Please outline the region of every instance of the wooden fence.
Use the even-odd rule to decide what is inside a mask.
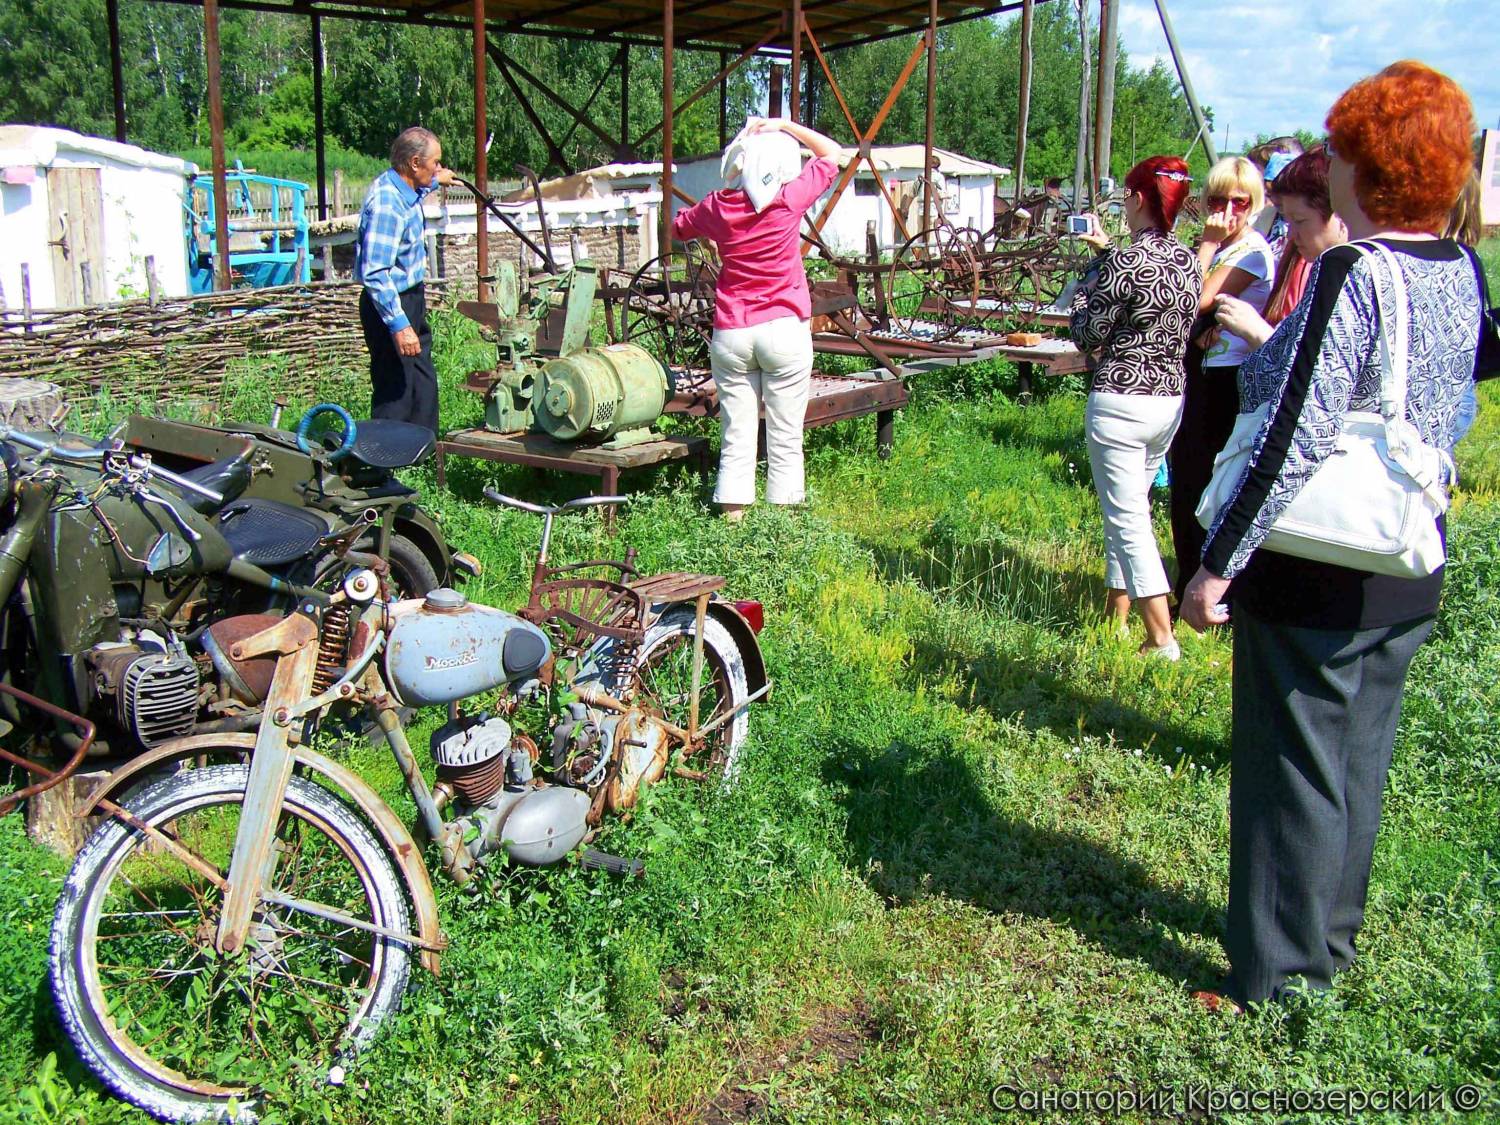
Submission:
[[[43,310],[0,309],[0,377],[23,377],[51,381],[74,393],[108,388],[112,393],[217,397],[231,361],[248,357],[277,357],[286,370],[286,390],[292,393],[315,390],[322,375],[339,368],[359,368],[367,362],[357,309],[361,285],[348,281],[228,291],[175,299],[141,299],[78,308]],[[442,282],[428,283],[429,301],[441,293]]]

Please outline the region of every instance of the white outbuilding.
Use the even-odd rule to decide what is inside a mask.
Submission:
[[[22,306],[22,266],[26,265],[33,308],[76,307],[148,294],[146,258],[152,258],[163,296],[182,296],[188,293],[184,210],[188,185],[197,168],[193,163],[126,144],[55,128],[0,124],[0,293],[9,307]]]

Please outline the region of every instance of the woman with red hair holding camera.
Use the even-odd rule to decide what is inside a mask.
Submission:
[[[1417,579],[1386,576],[1280,554],[1261,546],[1276,519],[1334,450],[1349,410],[1378,411],[1382,378],[1380,300],[1389,309],[1397,291],[1391,274],[1352,244],[1328,249],[1314,267],[1307,296],[1238,372],[1242,412],[1270,404],[1249,464],[1215,518],[1182,608],[1182,618],[1199,630],[1226,620],[1220,603],[1231,579],[1235,579],[1229,897],[1226,945],[1232,970],[1220,991],[1196,994],[1210,1008],[1279,999],[1292,988],[1324,989],[1355,957],[1385,785],[1409,662],[1433,627],[1444,570]],[[1454,241],[1438,237],[1469,173],[1474,122],[1470,101],[1454,82],[1423,64],[1405,60],[1357,83],[1341,96],[1327,117],[1330,194],[1334,208],[1355,240],[1375,240],[1391,253],[1405,282],[1411,330],[1405,417],[1430,446],[1449,447],[1460,403],[1475,376],[1482,293],[1475,265]]]
[[[1091,230],[1080,239],[1101,251],[1088,267],[1071,305],[1070,332],[1078,347],[1098,353],[1085,418],[1092,476],[1101,502],[1105,534],[1107,610],[1123,630],[1133,600],[1145,622],[1146,638],[1140,653],[1176,661],[1181,653],[1173,636],[1167,595],[1170,590],[1151,522],[1149,488],[1181,419],[1185,373],[1182,360],[1188,332],[1198,306],[1200,280],[1195,256],[1170,233],[1192,182],[1181,159],[1158,155],[1141,162],[1125,176],[1123,212],[1133,240],[1127,248],[1112,249],[1095,216],[1086,216]]]

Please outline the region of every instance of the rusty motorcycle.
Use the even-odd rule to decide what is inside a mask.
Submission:
[[[419,839],[430,840],[442,871],[461,884],[494,860],[539,866],[577,855],[583,865],[639,874],[639,863],[586,849],[605,812],[631,807],[641,787],[670,773],[733,780],[751,705],[771,689],[757,641],[762,607],[724,599],[722,577],[680,573],[641,577],[633,558],[552,566],[548,557],[553,521],[564,509],[619,503],[620,497],[588,497],[548,509],[488,492],[493,500],[543,516],[529,604],[516,614],[480,605],[445,587],[421,599],[385,600],[375,570],[353,571],[326,606],[307,600],[285,619],[215,625],[206,641],[225,679],[263,711],[254,734],[188,737],[157,747],[118,773],[85,811],[111,812],[79,852],[58,902],[50,943],[50,971],[59,1014],[82,1060],[118,1095],[164,1120],[255,1119],[258,1071],[296,1057],[333,1080],[398,1007],[414,960],[434,974],[446,944]],[[383,733],[418,811],[415,834],[357,772],[312,747],[322,719],[347,707],[367,709]],[[449,705],[449,718],[430,739],[436,782],[429,784],[398,718],[400,705]],[[488,709],[464,715],[458,703],[489,699]]]

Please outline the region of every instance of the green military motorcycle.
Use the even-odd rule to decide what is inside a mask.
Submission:
[[[296,435],[268,427],[222,430],[137,418],[99,445],[68,434],[0,432],[0,757],[43,778],[0,802],[0,810],[46,787],[53,772],[39,763],[79,762],[85,754],[125,758],[184,735],[253,729],[261,716],[217,653],[238,639],[215,627],[256,629],[272,624],[300,603],[326,604],[351,567],[373,567],[403,593],[422,595],[458,568],[435,524],[378,460],[410,460],[433,446],[431,432],[399,423],[381,448],[382,426],[367,422],[364,434],[340,407],[322,407],[306,416]],[[346,424],[327,450],[317,440],[314,422],[329,414]],[[171,453],[146,452],[158,444],[172,447]],[[298,503],[275,499],[277,489]]]
[[[156,464],[211,484],[226,495],[226,523],[271,527],[323,523],[325,531],[364,519],[368,525],[354,546],[388,561],[393,589],[401,597],[416,597],[478,569],[471,556],[452,553],[436,520],[419,506],[417,493],[394,478],[394,470],[419,465],[433,454],[436,440],[430,430],[405,422],[383,419],[354,421],[342,407],[323,403],[306,413],[295,430],[280,428],[283,406],[278,403],[268,424],[242,423],[214,426],[140,416],[130,417],[120,435],[126,447],[150,454]],[[284,567],[292,560],[284,557],[297,543],[261,546],[257,557],[261,562]]]

